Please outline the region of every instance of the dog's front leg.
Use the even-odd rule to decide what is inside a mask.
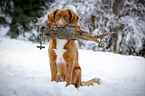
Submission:
[[[57,72],[56,68],[56,64],[51,62],[50,64],[51,74],[51,81],[56,81],[56,70]]]
[[[72,83],[72,77],[74,65],[74,62],[70,62],[69,64],[68,62],[68,67],[66,73],[66,83],[67,81],[66,87]]]

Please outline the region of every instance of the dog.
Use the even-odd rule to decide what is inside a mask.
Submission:
[[[75,42],[75,40],[70,40],[60,39],[54,38],[49,40],[49,46],[48,50],[50,62],[51,76],[51,81],[61,82],[65,81],[67,82],[66,85],[67,86],[71,84],[73,84],[76,88],[80,87],[78,86],[93,85],[93,83],[99,83],[100,79],[99,78],[95,78],[89,81],[85,82],[81,81],[81,67],[79,66],[78,59],[78,51]],[[55,24],[60,27],[62,27],[69,23],[73,24],[77,24],[79,20],[79,16],[76,14],[70,9],[55,9],[54,11],[47,15],[48,23]]]

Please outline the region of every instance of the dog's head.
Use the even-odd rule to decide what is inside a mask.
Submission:
[[[59,9],[55,9],[54,11],[49,14],[48,15],[47,17],[49,22],[55,23],[56,25],[62,27],[69,23],[72,23],[77,24],[79,20],[79,16],[76,14],[70,9],[64,9],[66,10]]]

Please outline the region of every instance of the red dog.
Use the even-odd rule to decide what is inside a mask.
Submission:
[[[51,73],[51,81],[56,81],[58,82],[65,81],[67,82],[66,86],[73,84],[77,89],[81,84],[81,86],[88,85],[93,85],[93,83],[99,83],[100,79],[95,78],[91,80],[86,82],[82,82],[81,79],[81,67],[79,66],[78,59],[78,51],[74,40],[56,39],[56,38],[54,39],[50,39],[49,50],[50,65]],[[63,10],[59,9],[55,9],[52,13],[48,14],[47,19],[48,17],[48,22],[50,22],[57,25],[61,27],[66,25],[68,23],[72,23],[77,24],[79,20],[79,16],[76,14],[70,9]]]

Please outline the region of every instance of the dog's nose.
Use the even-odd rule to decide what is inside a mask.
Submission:
[[[64,25],[62,21],[60,21],[58,25],[59,27],[63,27]]]

